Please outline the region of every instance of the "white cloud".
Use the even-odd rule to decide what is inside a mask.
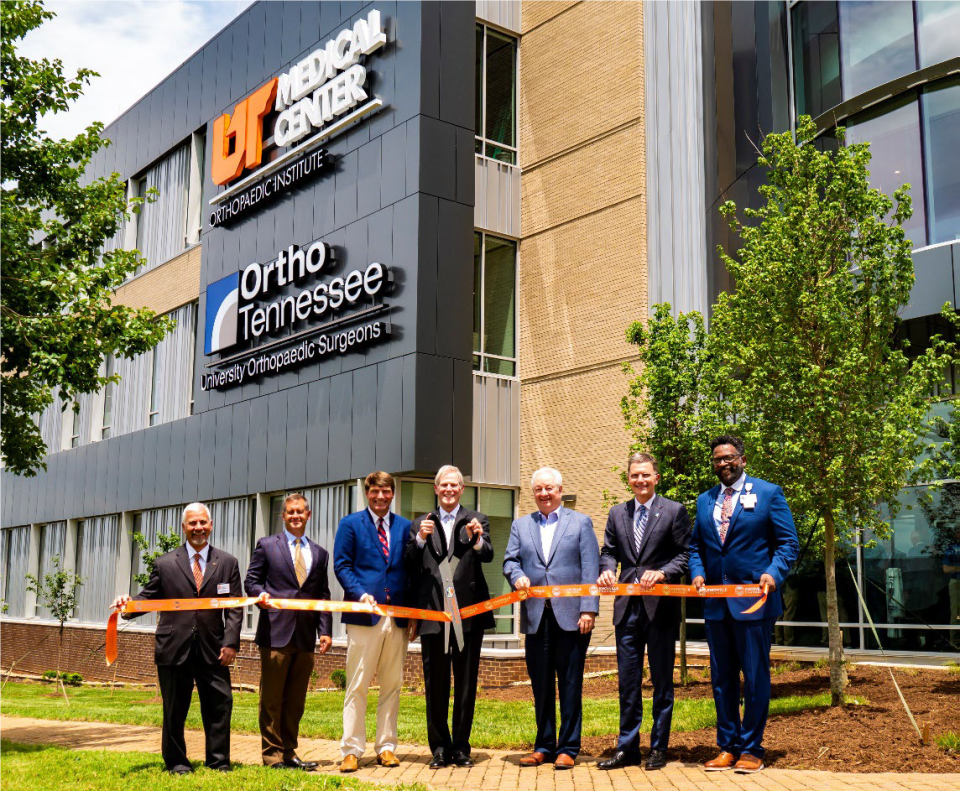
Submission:
[[[108,125],[174,70],[250,4],[253,0],[130,0],[90,2],[86,0],[54,0],[44,5],[58,15],[29,34],[19,48],[21,54],[33,58],[61,59],[67,76],[73,76],[81,66],[99,73],[85,89],[82,97],[72,105],[70,112],[45,116],[40,124],[52,137],[72,137],[96,120]]]

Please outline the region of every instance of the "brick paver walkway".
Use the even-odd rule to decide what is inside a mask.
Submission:
[[[534,769],[519,768],[517,753],[497,750],[477,750],[473,755],[478,764],[472,769],[428,769],[430,757],[427,747],[402,745],[396,750],[402,765],[397,769],[379,768],[370,752],[362,761],[355,777],[387,783],[424,783],[435,789],[462,789],[466,791],[630,791],[634,789],[654,789],[666,791],[866,791],[956,791],[960,786],[960,774],[862,774],[780,769],[767,769],[755,775],[738,775],[731,772],[706,773],[698,766],[673,762],[661,771],[647,773],[636,766],[608,772],[598,770],[592,759],[570,771],[556,772],[550,764]],[[160,729],[152,727],[32,719],[0,715],[0,728],[3,738],[22,743],[48,743],[73,749],[160,752]],[[298,752],[302,759],[319,761],[321,772],[336,772],[340,757],[338,741],[302,738]],[[260,741],[258,735],[234,734],[232,738],[232,760],[237,763],[260,764]],[[203,756],[203,734],[198,731],[187,731],[188,752],[195,760]]]

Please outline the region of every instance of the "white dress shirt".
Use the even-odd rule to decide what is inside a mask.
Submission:
[[[301,557],[307,574],[309,574],[313,565],[312,553],[304,535],[300,540]],[[284,533],[292,559],[295,566],[296,550],[296,543],[297,537],[295,536],[285,528]]]
[[[542,545],[543,555],[545,559],[549,558],[550,552],[554,538],[559,519],[559,507],[548,515],[544,516],[542,512],[538,512],[539,516],[538,520],[541,528],[540,532]]]

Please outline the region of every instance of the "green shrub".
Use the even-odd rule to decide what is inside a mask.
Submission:
[[[336,669],[330,673],[330,679],[335,687],[342,690],[346,688],[346,671],[343,669]]]
[[[800,670],[802,667],[800,663],[796,661],[789,661],[787,662],[782,662],[775,665],[771,668],[771,675],[778,676],[788,672]]]
[[[950,660],[946,662],[946,666],[951,674],[960,674],[960,662],[954,660]]]
[[[939,750],[949,753],[960,753],[960,735],[952,730],[935,736],[934,740]]]
[[[83,682],[83,678],[81,674],[78,673],[62,672],[59,674],[64,684],[75,686],[80,686]],[[49,670],[42,673],[42,678],[47,681],[55,681],[57,677],[57,671],[53,670]]]

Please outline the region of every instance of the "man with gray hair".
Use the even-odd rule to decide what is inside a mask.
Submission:
[[[599,596],[525,599],[521,605],[521,630],[525,635],[525,655],[534,698],[537,733],[533,752],[520,759],[520,766],[537,766],[552,761],[556,770],[572,769],[581,746],[582,706],[582,685],[586,654],[599,606]],[[513,522],[503,563],[503,574],[516,590],[525,590],[530,587],[578,584],[595,585],[599,574],[599,546],[589,516],[562,507],[562,477],[559,471],[545,466],[532,475],[531,485],[538,510]],[[559,686],[560,730],[556,728],[556,690]]]
[[[155,635],[155,659],[163,705],[161,751],[167,770],[174,774],[187,774],[193,771],[186,754],[184,727],[195,684],[199,698],[206,745],[205,765],[213,770],[230,771],[230,724],[232,708],[232,694],[229,667],[234,661],[239,645],[243,613],[240,608],[161,612]],[[213,526],[209,508],[200,502],[185,506],[181,523],[187,543],[157,558],[148,582],[134,600],[240,597],[242,593],[238,562],[235,557],[212,547],[208,542]],[[112,607],[121,607],[132,599],[127,594],[117,597]],[[137,617],[144,613],[123,613],[125,619]]]

